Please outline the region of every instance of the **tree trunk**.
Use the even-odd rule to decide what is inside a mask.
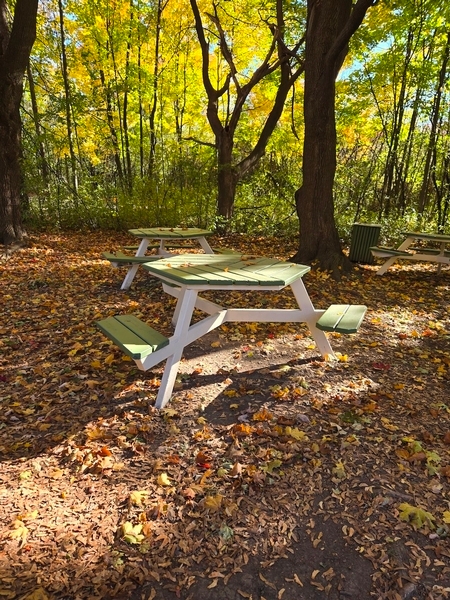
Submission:
[[[447,36],[446,44],[443,51],[441,67],[438,78],[433,104],[431,119],[431,127],[428,144],[424,168],[423,179],[419,197],[418,209],[420,220],[428,204],[430,190],[432,179],[432,174],[435,167],[435,149],[437,137],[437,133],[440,110],[441,103],[446,82],[448,77],[447,68],[450,57],[450,32]]]
[[[237,182],[237,177],[234,169],[231,163],[233,151],[233,135],[224,127],[216,137],[216,144],[218,156],[218,185],[217,208],[218,216],[224,221],[223,226],[225,226],[225,221],[229,221],[233,215],[234,200]]]
[[[71,172],[67,180],[71,184],[75,207],[77,204],[78,180],[77,170],[77,164],[74,149],[73,137],[72,118],[71,112],[72,108],[71,92],[70,87],[68,71],[68,67],[66,49],[66,42],[64,18],[64,12],[62,0],[58,1],[61,44],[61,65],[65,96],[65,107],[67,134],[67,138],[69,149]]]
[[[8,9],[6,0],[0,0],[0,243],[10,244],[22,241],[25,234],[22,224],[20,199],[22,178],[21,173],[21,127],[20,106],[23,90],[23,80],[30,54],[36,35],[36,20],[38,0],[17,0],[15,5],[13,23],[10,29],[8,18]]]
[[[333,189],[336,166],[335,84],[335,80],[347,52],[347,43],[361,23],[368,8],[373,2],[369,0],[358,0],[352,11],[352,0],[308,0],[308,18],[306,38],[306,56],[304,102],[305,131],[303,153],[303,178],[302,185],[295,194],[297,212],[300,222],[300,238],[298,251],[292,260],[300,263],[318,262],[320,268],[332,271],[335,277],[339,277],[342,271],[350,270],[352,264],[342,252],[334,217]]]

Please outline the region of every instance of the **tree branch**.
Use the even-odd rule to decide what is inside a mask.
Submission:
[[[353,7],[349,18],[327,54],[327,60],[329,64],[334,64],[338,58],[345,49],[349,42],[352,36],[357,30],[363,21],[368,9],[376,4],[378,0],[357,0]]]
[[[216,148],[216,144],[211,142],[207,142],[203,141],[191,136],[187,136],[189,137],[182,137],[182,140],[187,141],[193,141],[200,145],[202,145],[213,148],[214,149]]]

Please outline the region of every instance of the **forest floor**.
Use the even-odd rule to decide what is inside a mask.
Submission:
[[[162,412],[153,408],[163,366],[143,373],[100,333],[94,322],[111,314],[132,313],[169,334],[174,300],[164,296],[159,283],[141,268],[130,290],[119,290],[125,269],[113,269],[100,255],[131,241],[125,234],[33,234],[27,247],[0,261],[0,598],[28,600],[93,600],[97,599],[182,600],[442,599],[450,597],[450,269],[421,264],[396,266],[377,278],[375,266],[360,266],[338,284],[321,271],[308,273],[303,280],[316,307],[345,302],[366,304],[369,310],[357,335],[330,337],[340,360],[323,362],[306,327],[293,324],[226,324],[187,348],[172,400]],[[248,253],[290,258],[296,242],[234,236],[212,242]],[[269,297],[278,306],[294,306],[289,290]],[[269,298],[261,294],[262,306]]]

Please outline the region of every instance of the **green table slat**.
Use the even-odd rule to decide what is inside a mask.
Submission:
[[[210,236],[213,232],[196,228],[190,228],[186,229],[180,228],[141,228],[137,229],[130,229],[129,233],[134,236],[161,239],[186,239]]]
[[[402,235],[409,237],[414,237],[417,239],[429,239],[433,241],[440,242],[446,242],[450,243],[450,235],[440,234],[425,233],[415,232],[402,232]]]
[[[178,283],[205,284],[222,286],[243,285],[284,286],[301,277],[310,270],[308,266],[282,262],[275,259],[260,257],[254,257],[246,255],[210,255],[184,254],[184,255],[163,259],[153,264],[145,264],[144,268],[152,273],[160,274]]]

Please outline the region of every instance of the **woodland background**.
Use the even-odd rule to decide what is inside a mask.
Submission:
[[[138,224],[216,226],[221,224],[216,209],[217,161],[214,137],[206,117],[206,94],[202,81],[202,57],[189,1],[46,0],[40,3],[37,35],[29,65],[22,110],[26,222],[34,228],[124,228]],[[450,199],[450,158],[448,68],[450,45],[450,6],[429,0],[383,1],[373,6],[351,41],[350,51],[336,83],[336,117],[338,134],[337,171],[334,190],[335,216],[341,238],[347,241],[353,221],[385,223],[384,234],[393,239],[404,226],[445,231]],[[301,178],[303,76],[299,77],[288,95],[283,113],[259,164],[239,182],[231,227],[236,232],[287,234],[299,231],[293,196]],[[268,23],[274,10],[273,2],[224,1],[213,4],[199,2],[210,51],[210,77],[214,73],[219,88],[229,67],[220,47],[219,34],[223,31],[242,81],[264,60],[273,37]],[[280,74],[275,70],[251,91],[236,132],[233,161],[240,162],[254,144],[277,93]],[[293,48],[305,29],[306,3],[293,0],[284,2],[285,40]],[[218,99],[219,112],[225,124],[235,101],[236,86],[231,82],[228,92]]]

